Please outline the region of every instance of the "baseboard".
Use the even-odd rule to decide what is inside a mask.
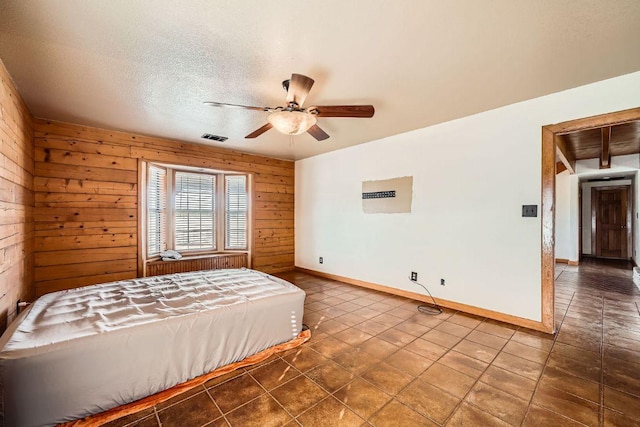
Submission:
[[[503,313],[438,298],[435,298],[436,302],[443,307],[507,323],[546,333],[553,333],[553,331],[546,327],[543,323]],[[367,288],[420,301],[431,303],[430,298],[426,295],[368,282],[337,275],[326,273],[300,267],[296,267],[297,270],[316,276]]]
[[[579,265],[579,261],[577,261],[566,259],[561,258],[557,258],[556,257],[555,262],[561,264],[566,264],[572,266],[577,266]]]

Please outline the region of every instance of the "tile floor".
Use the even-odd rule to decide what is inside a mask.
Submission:
[[[640,291],[632,284],[630,266],[590,261],[585,261],[578,267],[558,265],[556,273],[556,319],[559,332],[552,336],[448,310],[435,317],[416,312],[418,302],[296,272],[281,275],[307,292],[304,322],[313,329],[312,339],[301,347],[274,357],[257,366],[231,373],[155,407],[113,422],[109,426],[369,426],[581,426],[640,426]]]

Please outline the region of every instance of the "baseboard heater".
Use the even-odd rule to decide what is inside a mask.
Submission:
[[[145,276],[153,276],[202,270],[248,267],[248,253],[230,253],[228,254],[221,254],[184,257],[181,259],[173,261],[154,260],[146,263]]]

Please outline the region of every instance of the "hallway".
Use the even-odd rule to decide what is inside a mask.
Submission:
[[[547,367],[557,367],[587,382],[574,388],[574,394],[594,402],[596,397],[594,382],[599,382],[598,395],[601,421],[605,420],[605,425],[640,425],[640,291],[632,282],[632,263],[625,261],[584,258],[578,267],[556,264],[556,293],[555,298],[556,324],[559,329]],[[626,412],[627,417],[615,412]],[[591,384],[592,392],[587,391]]]

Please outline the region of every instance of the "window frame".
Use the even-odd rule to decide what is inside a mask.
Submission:
[[[176,172],[182,172],[215,176],[215,188],[214,195],[215,199],[214,220],[215,247],[186,250],[180,250],[181,255],[190,256],[211,255],[227,253],[249,253],[251,245],[252,203],[251,188],[251,174],[239,172],[200,168],[153,162],[144,162],[145,168],[143,194],[141,198],[142,208],[139,212],[143,215],[142,248],[142,254],[145,261],[160,259],[160,252],[154,253],[149,253],[149,232],[148,228],[149,214],[148,192],[150,182],[149,178],[151,166],[166,169],[166,197],[165,201],[166,211],[166,250],[176,250],[175,235],[175,228]],[[245,188],[247,200],[246,207],[246,248],[228,248],[226,238],[226,176],[239,176],[245,176]]]

